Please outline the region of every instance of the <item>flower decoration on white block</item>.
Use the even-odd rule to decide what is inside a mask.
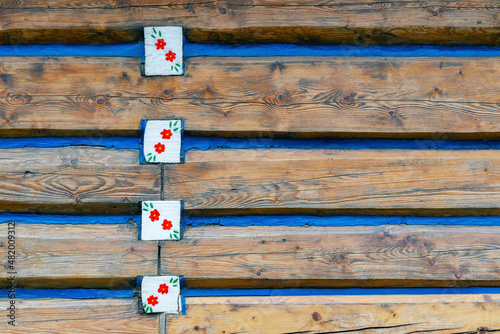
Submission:
[[[143,148],[145,160],[150,163],[180,163],[182,130],[182,120],[170,120],[168,121],[147,121],[144,133],[143,144]]]
[[[183,38],[182,27],[169,26],[167,27],[144,27],[145,41],[145,75],[149,76],[158,75],[183,75]]]
[[[180,240],[181,238],[180,224],[181,216],[181,201],[144,201],[142,204],[142,215],[141,226],[142,224],[141,237],[142,240]]]
[[[182,306],[180,292],[180,278],[177,276],[147,276],[142,278],[142,285],[141,292],[143,309],[147,313],[162,313],[177,314],[182,311]]]

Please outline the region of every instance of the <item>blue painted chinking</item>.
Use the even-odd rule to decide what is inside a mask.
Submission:
[[[449,47],[412,45],[414,46],[371,46],[367,47],[343,45],[304,45],[282,44],[248,45],[237,45],[239,46],[184,43],[184,57],[206,56],[221,57],[260,57],[283,56],[341,56],[394,57],[491,57],[500,56],[500,48],[494,47]],[[97,56],[144,57],[144,44],[141,42],[132,44],[110,45],[0,45],[0,56]]]
[[[419,295],[430,294],[434,295],[443,294],[500,294],[500,288],[496,287],[465,287],[463,288],[360,288],[324,289],[304,288],[282,289],[203,289],[183,288],[181,292],[183,297],[226,296],[292,296],[325,295],[337,296],[348,295]],[[82,299],[111,298],[132,298],[136,295],[137,291],[131,289],[127,290],[85,289],[27,289],[17,288],[15,297],[28,299],[37,298],[59,298]],[[7,296],[8,290],[1,290],[0,298]]]
[[[59,298],[82,299],[109,298],[133,298],[135,293],[133,290],[118,290],[96,289],[30,289],[16,288],[16,297],[28,299],[37,298]],[[1,290],[0,298],[7,296],[9,290]]]
[[[183,227],[192,226],[216,225],[223,226],[366,226],[389,225],[464,225],[491,226],[500,226],[500,216],[473,217],[414,217],[392,216],[331,216],[327,217],[319,216],[276,215],[252,216],[218,216],[202,217],[198,216],[192,217],[184,215],[181,222]],[[14,222],[18,223],[37,224],[125,224],[131,222],[137,223],[140,226],[141,217],[137,215],[132,216],[122,215],[110,216],[106,215],[98,216],[74,215],[70,216],[66,215],[47,215],[2,213],[0,216],[0,223]]]
[[[183,152],[190,150],[229,149],[281,148],[316,149],[457,149],[500,149],[500,141],[475,141],[471,140],[463,141],[454,141],[426,139],[412,140],[375,139],[365,140],[301,140],[266,138],[230,138],[196,137],[185,136],[183,140],[182,147]],[[35,138],[0,138],[0,148],[11,148],[34,147],[43,148],[73,146],[85,146],[102,147],[118,149],[140,149],[140,138],[116,137],[75,137],[67,138],[37,137]]]

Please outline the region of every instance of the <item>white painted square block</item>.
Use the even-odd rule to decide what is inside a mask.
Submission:
[[[182,131],[183,124],[181,120],[170,120],[168,121],[147,121],[144,133],[143,144],[143,148],[145,160],[150,163],[180,163]]]
[[[169,27],[144,27],[145,41],[145,76],[162,75],[182,75],[184,70],[183,67],[183,38],[182,27],[169,26]]]
[[[179,201],[142,201],[141,238],[143,240],[180,240],[181,202]]]
[[[180,278],[177,276],[147,276],[142,278],[142,285],[141,292],[143,309],[147,313],[162,313],[177,314],[182,312],[182,306],[180,292]]]

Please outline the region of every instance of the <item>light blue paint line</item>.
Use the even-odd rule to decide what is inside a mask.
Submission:
[[[0,56],[49,56],[53,57],[70,56],[93,56],[97,57],[101,56],[106,57],[116,56],[129,57],[143,57],[144,53],[144,43],[138,41],[137,43],[112,45],[65,45],[61,44],[25,45],[0,45]]]
[[[126,216],[122,215],[110,216],[80,216],[58,215],[46,215],[26,214],[22,214],[0,213],[0,223],[13,222],[19,223],[42,224],[124,224],[131,220],[139,224],[141,220],[141,216]]]
[[[184,57],[206,56],[219,57],[260,57],[281,56],[285,57],[298,56],[352,56],[359,57],[363,56],[370,57],[493,57],[500,56],[500,47],[471,47],[457,46],[453,47],[413,45],[409,46],[366,46],[334,45],[304,45],[282,44],[227,45],[184,43]],[[143,42],[127,44],[107,45],[65,45],[61,44],[45,45],[0,45],[0,56],[50,56],[54,57],[67,56],[100,56],[123,57],[144,57],[144,46]]]
[[[343,140],[304,140],[261,138],[223,138],[201,137],[185,137],[182,144],[184,151],[195,149],[202,150],[227,148],[228,149],[272,148],[334,149],[500,149],[500,141],[476,141],[472,140],[464,141],[430,140],[397,140],[389,139]]]
[[[500,226],[500,216],[472,217],[413,217],[391,216],[303,216],[299,215],[279,216],[224,216],[202,217],[191,217],[185,215],[182,219],[182,227],[193,226],[215,225],[226,226],[368,226],[391,225],[467,225],[490,226]],[[131,216],[123,215],[89,216],[83,215],[46,215],[1,213],[0,216],[0,223],[13,222],[35,224],[123,224],[127,223],[131,220],[140,226],[141,222],[141,215],[135,215]]]
[[[17,288],[15,291],[15,299],[23,298],[27,299],[40,298],[60,298],[83,299],[110,298],[133,298],[135,294],[133,290],[115,290],[93,289],[27,289]],[[7,288],[2,291],[2,297],[8,297],[10,292]]]
[[[183,288],[180,294],[184,297],[220,297],[243,296],[316,296],[327,295],[331,296],[362,295],[420,295],[459,294],[500,294],[500,288],[496,287],[465,287],[461,288],[350,288],[334,289],[330,288],[326,289],[314,288],[278,289],[205,289]],[[116,290],[94,289],[30,289],[16,288],[15,295],[15,299],[56,298],[83,299],[112,298],[135,298],[135,290]],[[7,298],[9,294],[8,288],[1,291],[1,297]]]
[[[490,226],[500,226],[500,216],[471,217],[413,217],[391,216],[293,216],[230,216],[208,217],[191,217],[187,216],[183,217],[181,223],[184,227],[191,226],[215,225],[226,226],[368,226],[391,225],[467,225]]]
[[[444,294],[500,294],[500,288],[494,287],[466,287],[462,288],[370,288],[316,289],[312,288],[284,289],[202,289],[186,288],[181,293],[183,297],[209,297],[242,296],[302,296],[325,295],[337,296],[354,295],[420,295],[431,294],[435,295]]]
[[[500,149],[500,141],[472,141],[418,140],[367,139],[363,140],[304,140],[261,138],[233,138],[199,137],[184,136],[182,145],[183,155],[186,150],[231,149],[280,148],[319,149]],[[31,138],[0,139],[0,148],[11,148],[34,147],[42,148],[84,145],[120,149],[140,149],[141,143],[141,138],[119,137],[102,137],[98,138],[90,137],[55,138],[49,137],[33,137]]]
[[[18,148],[29,147],[46,148],[53,147],[76,146],[83,145],[97,147],[104,147],[118,149],[139,149],[140,140],[139,138],[119,137],[90,137],[85,137],[54,138],[50,137],[41,137],[4,139],[0,139],[0,148]]]

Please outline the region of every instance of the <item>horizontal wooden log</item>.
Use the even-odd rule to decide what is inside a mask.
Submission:
[[[500,286],[500,230],[496,227],[414,226],[394,226],[387,225],[368,227],[281,227],[261,226],[243,227],[211,226],[187,228],[180,243],[164,243],[161,250],[162,274],[184,275],[188,286],[197,287],[336,287],[427,286]]]
[[[159,165],[139,165],[139,150],[111,149],[92,147],[61,147],[59,148],[34,148],[0,149],[0,212],[61,213],[139,213],[139,201],[160,199],[161,187],[161,174]]]
[[[22,136],[83,135],[91,133],[131,136],[138,136],[141,119],[184,119],[186,133],[190,135],[297,137],[342,137],[470,139],[500,138],[500,81],[500,60],[496,58],[398,58],[306,57],[216,58],[195,57],[186,59],[186,75],[178,77],[142,77],[139,58],[5,57],[0,59],[0,137]]]
[[[16,299],[16,313],[15,326],[9,325],[9,310],[6,310],[11,300],[3,298],[0,302],[3,307],[1,313],[4,321],[0,322],[0,331],[5,334],[24,333],[40,333],[63,334],[71,333],[86,334],[108,333],[121,334],[160,334],[160,315],[145,315],[139,313],[137,299]]]
[[[158,260],[158,247],[156,242],[140,241],[138,227],[134,224],[87,225],[37,224],[27,224],[13,222],[0,224],[0,248],[6,252],[0,267],[0,285],[10,287],[9,277],[14,275],[18,287],[96,287],[104,288],[131,287],[135,286],[137,276],[157,274]],[[15,263],[10,263],[8,255],[12,255]],[[14,250],[7,247],[14,244]]]
[[[164,198],[172,200],[184,200],[184,210],[193,215],[204,214],[355,214],[436,215],[500,215],[500,156],[498,150],[343,150],[321,149],[225,149],[223,150],[187,151],[184,165],[165,165]]]
[[[167,316],[167,333],[263,333],[270,334],[293,333],[431,333],[487,333],[500,331],[500,295],[459,295],[412,295],[336,296],[265,297],[186,297],[187,311],[186,315]]]
[[[291,1],[268,0],[245,2],[228,0],[220,1],[195,2],[186,0],[153,0],[144,2],[135,0],[79,2],[73,0],[57,1],[46,0],[42,1],[3,1],[0,5],[2,19],[0,26],[0,42],[4,44],[47,43],[109,43],[130,42],[142,39],[142,26],[184,25],[187,39],[194,42],[237,43],[267,42],[290,43],[342,43],[368,45],[373,44],[430,44],[497,45],[499,29],[497,19],[498,3],[493,0],[480,0],[436,2],[399,0],[381,4],[378,0],[314,1],[309,0]]]

